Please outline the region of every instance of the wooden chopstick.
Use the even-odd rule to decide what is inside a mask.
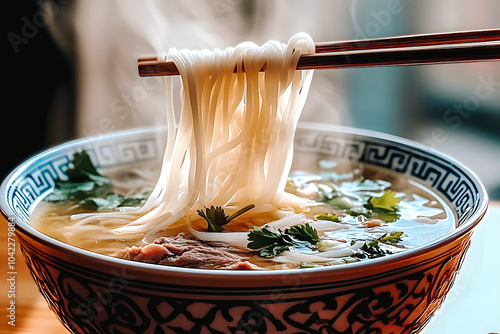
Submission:
[[[317,43],[315,44],[316,48],[315,53],[337,52],[348,51],[359,51],[371,49],[393,48],[410,47],[438,45],[482,42],[495,41],[500,41],[500,29],[488,29],[486,30],[478,30],[454,32],[427,34],[407,35],[383,38],[362,40],[344,41]]]
[[[327,53],[323,54],[305,55],[300,58],[297,65],[298,70],[317,69],[352,68],[362,67],[385,66],[415,65],[430,64],[442,64],[458,62],[467,62],[500,60],[500,43],[463,43],[465,44],[452,45],[444,47],[436,47],[432,46],[383,49],[378,49],[366,51]]]
[[[500,29],[492,29],[490,30],[482,30],[434,34],[412,35],[366,40],[343,41],[328,43],[316,43],[316,54],[301,56],[297,65],[297,70],[316,69],[349,68],[361,67],[427,64],[500,60]],[[179,75],[178,70],[173,62],[157,61],[155,56],[138,58],[139,76],[156,76]]]

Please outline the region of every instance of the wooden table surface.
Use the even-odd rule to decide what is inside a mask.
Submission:
[[[466,260],[458,277],[444,304],[421,334],[453,334],[458,333],[477,334],[500,333],[500,252],[498,251],[500,242],[500,215],[500,202],[492,202],[486,215],[475,231]],[[16,250],[15,259],[15,294],[16,316],[15,327],[8,325],[7,310],[9,300],[8,268],[7,221],[1,216],[0,221],[0,267],[3,268],[0,274],[0,334],[8,333],[31,334],[59,334],[68,333],[48,307],[33,280],[24,261],[19,246]]]

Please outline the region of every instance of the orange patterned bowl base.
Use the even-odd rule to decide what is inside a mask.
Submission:
[[[296,154],[319,154],[341,159],[347,159],[384,168],[413,179],[430,188],[445,199],[456,215],[457,227],[446,236],[416,249],[369,261],[333,267],[296,270],[252,271],[224,271],[165,267],[107,257],[64,244],[44,235],[30,227],[29,215],[33,208],[52,188],[54,179],[63,175],[72,153],[85,147],[102,168],[160,159],[162,151],[161,129],[132,130],[105,136],[97,140],[87,139],[70,142],[42,153],[25,162],[5,180],[0,191],[0,203],[4,215],[16,225],[18,238],[29,269],[50,307],[71,333],[315,333],[417,333],[426,325],[449,291],[465,257],[473,228],[484,215],[487,205],[487,196],[480,182],[466,167],[440,153],[406,140],[372,132],[304,124],[298,130],[296,136]]]

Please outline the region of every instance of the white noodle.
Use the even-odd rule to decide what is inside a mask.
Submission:
[[[272,261],[277,262],[283,263],[287,263],[295,265],[299,264],[300,262],[323,263],[327,262],[331,264],[341,264],[341,261],[330,258],[319,256],[322,253],[316,254],[309,254],[300,252],[290,251],[284,251],[280,255],[273,258]]]
[[[142,207],[124,212],[101,213],[73,216],[82,225],[97,221],[101,224],[118,225],[112,232],[121,234],[146,232],[150,235],[173,224],[185,215],[191,214],[205,205],[244,207],[249,204],[271,211],[284,207],[299,207],[304,203],[293,195],[283,193],[291,164],[295,129],[311,83],[312,71],[295,71],[300,54],[314,53],[314,43],[308,35],[301,33],[292,37],[286,45],[271,41],[260,46],[247,42],[224,50],[206,51],[171,50],[164,60],[174,62],[179,70],[183,88],[181,92],[182,109],[177,127],[175,123],[171,78],[165,79],[167,101],[166,106],[168,138],[159,179],[150,196]]]
[[[300,224],[301,221],[306,219],[304,214],[292,214],[271,222],[266,225],[268,225],[283,230],[290,227],[294,225]]]

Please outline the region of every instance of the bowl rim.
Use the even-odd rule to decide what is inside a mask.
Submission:
[[[303,275],[305,271],[294,269],[266,270],[229,270],[188,268],[157,265],[121,259],[97,253],[74,246],[52,238],[38,231],[20,220],[9,207],[6,202],[7,189],[14,179],[36,161],[54,153],[83,145],[94,140],[100,140],[113,137],[130,136],[142,133],[160,131],[166,127],[160,126],[128,129],[95,136],[74,139],[46,149],[26,159],[10,172],[0,185],[0,210],[8,222],[15,223],[16,231],[19,230],[29,237],[60,251],[69,252],[71,255],[90,258],[95,261],[107,263],[111,266],[119,265],[142,271],[146,270],[152,274],[169,274],[196,277],[225,275],[237,278],[242,276],[263,279],[270,279],[284,276]],[[352,127],[311,122],[299,122],[298,129],[310,129],[336,132],[340,134],[357,136],[370,137],[417,149],[444,159],[461,169],[473,182],[478,191],[478,200],[476,211],[465,220],[462,224],[443,236],[419,247],[389,256],[353,263],[335,266],[312,268],[307,269],[308,273],[328,274],[329,273],[342,274],[360,269],[367,272],[372,268],[391,263],[407,260],[439,248],[471,232],[484,216],[488,207],[488,195],[483,185],[475,173],[462,163],[442,152],[433,148],[409,139],[377,131]]]

